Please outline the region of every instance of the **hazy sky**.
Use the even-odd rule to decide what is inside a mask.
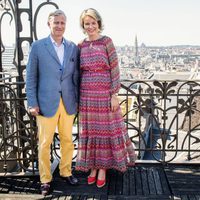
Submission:
[[[134,45],[135,35],[137,35],[139,45],[144,42],[147,46],[158,45],[180,45],[185,44],[196,45],[200,45],[200,0],[52,0],[52,2],[56,2],[60,8],[66,13],[68,19],[65,37],[77,43],[85,37],[80,28],[79,23],[79,16],[82,11],[87,8],[92,7],[98,10],[103,18],[104,28],[103,34],[110,36],[116,45]],[[46,36],[50,32],[46,24],[46,19],[50,10],[55,9],[51,6],[40,9],[37,30],[39,38]],[[40,3],[45,2],[42,0],[33,0],[34,7]]]

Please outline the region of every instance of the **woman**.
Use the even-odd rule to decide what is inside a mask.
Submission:
[[[81,71],[80,102],[80,129],[79,144],[76,165],[76,170],[85,171],[91,170],[88,179],[88,184],[96,183],[99,188],[103,187],[106,183],[106,170],[112,168],[124,172],[129,164],[134,165],[135,157],[135,153],[124,123],[119,104],[117,94],[120,88],[120,77],[117,54],[111,38],[101,35],[100,33],[103,29],[102,20],[100,14],[94,9],[90,8],[83,11],[80,17],[80,24],[84,32],[88,36],[79,45],[80,49]]]

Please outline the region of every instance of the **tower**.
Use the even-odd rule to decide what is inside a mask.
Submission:
[[[136,67],[138,67],[139,63],[140,63],[139,58],[138,45],[137,34],[135,37],[135,45],[134,58],[134,62]]]
[[[138,47],[137,34],[135,37],[135,58],[139,57],[138,56]]]

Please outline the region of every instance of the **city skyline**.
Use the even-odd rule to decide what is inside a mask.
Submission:
[[[67,14],[67,23],[65,37],[77,43],[85,37],[79,25],[79,17],[82,11],[87,8],[92,7],[98,10],[103,18],[104,28],[102,35],[109,35],[113,40],[115,45],[121,46],[126,45],[134,46],[135,36],[137,35],[139,45],[143,43],[148,46],[159,46],[182,45],[200,45],[199,34],[200,36],[200,30],[196,22],[200,17],[199,6],[200,8],[200,1],[196,0],[169,0],[165,1],[155,0],[151,0],[147,1],[143,0],[139,1],[133,0],[110,0],[108,1],[104,0],[100,1],[96,0],[89,0],[85,1],[75,0],[71,1],[57,0],[53,1]],[[54,6],[50,6],[47,8],[42,8],[38,15],[39,19],[37,24],[38,36],[40,38],[47,36],[49,32],[48,26],[46,24],[47,18],[49,11],[53,10]],[[11,33],[13,33],[12,28],[8,27],[12,30],[9,34],[7,30],[2,36],[4,43],[11,43],[14,38]],[[45,1],[39,0],[34,0],[33,5],[36,6]],[[24,27],[24,32],[26,32],[26,28]]]

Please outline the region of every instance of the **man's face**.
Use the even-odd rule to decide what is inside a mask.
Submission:
[[[64,31],[65,33],[66,21],[65,16],[61,15],[57,16],[55,16],[51,17],[48,23],[49,28],[50,28],[52,36],[57,38],[58,37],[63,37]]]

